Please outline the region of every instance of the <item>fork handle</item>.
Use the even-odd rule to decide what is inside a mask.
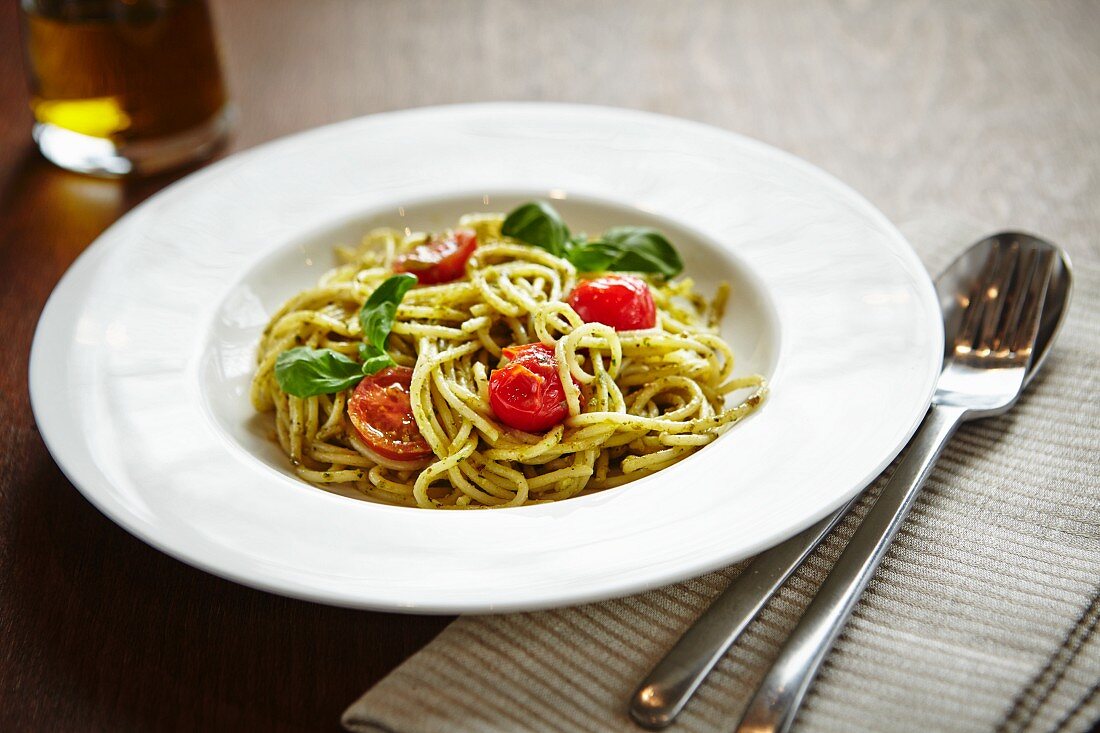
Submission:
[[[772,596],[858,500],[857,496],[834,513],[791,538],[757,556],[727,587],[647,675],[631,697],[629,712],[636,723],[648,729],[660,729],[670,725],[713,668]]]
[[[801,703],[819,668],[886,553],[947,441],[965,417],[966,410],[958,407],[933,405],[894,473],[865,517],[786,642],[749,703],[737,729],[738,733],[786,733],[793,723]]]

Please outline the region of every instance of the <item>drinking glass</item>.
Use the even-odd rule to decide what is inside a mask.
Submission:
[[[45,158],[66,169],[95,175],[116,176],[151,174],[211,155],[228,134],[231,118],[209,8],[204,0],[22,0],[23,35],[30,80],[34,139]]]

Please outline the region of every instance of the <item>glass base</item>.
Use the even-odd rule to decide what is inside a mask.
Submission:
[[[43,155],[54,164],[71,171],[95,176],[112,177],[150,175],[205,158],[211,155],[226,138],[231,126],[232,110],[227,106],[205,123],[179,134],[155,139],[121,142],[86,135],[47,123],[35,123],[33,130],[33,137]]]

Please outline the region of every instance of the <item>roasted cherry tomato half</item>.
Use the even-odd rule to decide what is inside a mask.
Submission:
[[[464,276],[466,263],[477,245],[476,233],[468,229],[459,229],[444,237],[431,239],[396,259],[394,266],[396,272],[406,272],[415,275],[420,285],[428,285],[449,282]]]
[[[489,382],[489,394],[490,404],[497,418],[510,427],[529,432],[542,432],[563,421],[568,413],[564,389],[557,370],[558,366],[553,348],[540,343],[504,348],[504,355],[511,360],[504,367],[492,371]]]
[[[656,308],[652,294],[647,283],[636,277],[625,275],[608,275],[596,279],[580,281],[569,295],[567,300],[569,304],[586,323],[598,322],[612,327],[617,331],[623,331],[653,328],[656,324]]]
[[[347,412],[356,433],[366,448],[384,458],[395,461],[418,461],[433,455],[432,450],[419,431],[413,415],[410,397],[410,387],[413,369],[402,366],[392,366],[366,377],[355,387],[348,401]]]

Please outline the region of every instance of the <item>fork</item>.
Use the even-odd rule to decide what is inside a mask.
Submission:
[[[993,245],[979,275],[959,297],[961,318],[953,339],[946,342],[944,364],[929,411],[907,453],[792,632],[746,708],[737,730],[743,733],[787,732],[793,723],[801,703],[821,665],[893,540],[946,442],[962,422],[1003,413],[1014,405],[1023,389],[1035,347],[1042,307],[1058,250],[1041,240],[1021,237]]]

